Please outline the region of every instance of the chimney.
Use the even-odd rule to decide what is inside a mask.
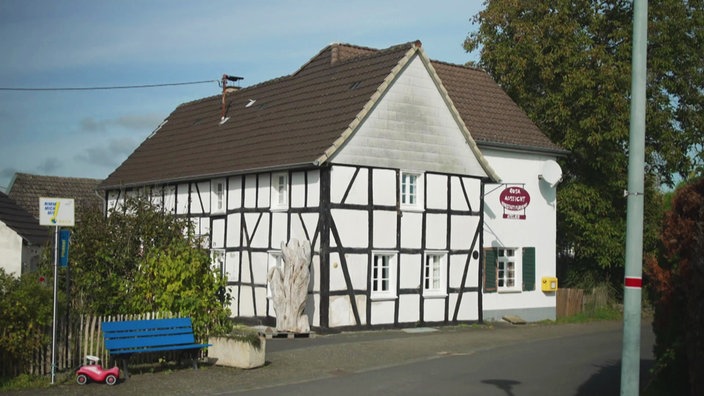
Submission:
[[[331,59],[330,64],[333,65],[338,62],[338,53],[339,51],[338,44],[336,43],[331,45]]]

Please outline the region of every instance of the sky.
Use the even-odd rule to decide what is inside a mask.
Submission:
[[[221,93],[218,81],[223,74],[245,77],[238,85],[245,87],[293,73],[326,46],[336,41],[379,49],[419,39],[430,59],[460,64],[477,59],[478,55],[466,53],[461,44],[470,32],[476,30],[470,19],[484,7],[481,0],[345,0],[269,0],[255,1],[225,0],[111,0],[0,0],[0,175],[0,189],[5,192],[15,172],[57,176],[105,178],[121,164],[148,135],[180,104]],[[133,89],[54,90],[58,88],[87,88],[199,82],[208,83]],[[6,88],[49,88],[53,90],[15,91]]]

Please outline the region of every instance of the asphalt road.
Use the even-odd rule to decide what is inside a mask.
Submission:
[[[571,335],[549,339],[529,340],[511,345],[494,347],[467,353],[442,353],[424,360],[390,367],[377,368],[354,373],[340,372],[329,378],[238,393],[238,395],[333,395],[337,396],[356,395],[495,395],[499,396],[526,395],[618,395],[620,391],[620,369],[622,330],[619,326],[592,333]],[[648,370],[653,366],[652,348],[654,337],[649,326],[643,326],[641,340],[641,382],[645,383],[649,378]]]

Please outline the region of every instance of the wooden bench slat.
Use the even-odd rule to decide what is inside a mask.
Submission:
[[[179,350],[198,349],[210,346],[213,344],[188,344],[186,345],[175,345],[160,347],[139,348],[135,349],[117,349],[111,352],[112,355],[116,355],[138,353],[152,352],[174,350]]]
[[[148,329],[173,328],[184,327],[182,328],[192,329],[192,325],[191,318],[170,318],[166,319],[155,319],[108,322],[102,322],[102,328],[103,332],[144,330]]]
[[[128,338],[141,337],[174,335],[187,334],[193,334],[191,329],[176,328],[178,329],[168,329],[150,330],[128,331],[110,332],[104,333],[104,339],[113,339]]]
[[[180,335],[175,335],[152,337],[137,337],[129,338],[111,339],[105,340],[106,348],[110,350],[115,349],[147,347],[160,347],[170,345],[191,344],[195,344],[195,340],[193,334],[182,334]]]

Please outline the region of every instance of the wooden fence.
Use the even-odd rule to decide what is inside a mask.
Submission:
[[[581,289],[560,288],[557,292],[557,318],[572,316],[586,311],[590,312],[608,305],[608,290],[603,287],[599,287],[593,289],[588,293]]]
[[[103,365],[109,364],[109,355],[104,346],[101,328],[101,322],[148,319],[169,318],[175,316],[170,313],[163,313],[154,312],[145,314],[101,316],[85,315],[74,318],[63,318],[57,320],[56,355],[56,371],[59,372],[77,369],[83,362],[83,358],[87,355],[92,355],[101,358]],[[27,362],[17,361],[7,354],[0,350],[0,377],[13,377],[21,374],[44,375],[51,373],[51,348],[52,328],[49,326],[39,331],[50,341],[42,347],[33,352],[31,361]],[[141,363],[139,355],[135,355],[131,362]]]

